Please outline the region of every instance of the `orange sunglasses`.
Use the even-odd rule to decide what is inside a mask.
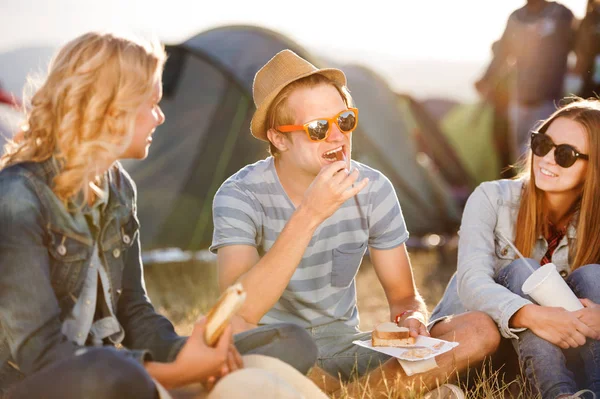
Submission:
[[[330,133],[333,124],[337,125],[340,131],[344,133],[349,133],[356,129],[358,122],[358,108],[350,108],[341,112],[331,118],[321,118],[310,121],[302,125],[284,125],[276,127],[277,130],[283,133],[298,131],[303,130],[307,133],[308,137],[311,141],[317,142],[326,140]]]

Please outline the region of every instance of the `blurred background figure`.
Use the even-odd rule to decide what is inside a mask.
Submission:
[[[574,71],[577,81],[576,86],[579,96],[584,98],[597,97],[600,90],[600,0],[589,0],[586,15],[581,22],[578,29],[574,49],[576,56],[576,63]]]
[[[482,78],[475,83],[475,87],[482,97],[496,103],[503,104],[498,100],[500,89],[508,82],[508,92],[507,115],[509,123],[509,159],[513,162],[524,153],[529,133],[538,121],[545,119],[556,109],[555,104],[563,95],[563,86],[567,65],[567,58],[572,45],[574,34],[573,24],[574,18],[573,13],[566,7],[560,3],[543,0],[527,0],[525,5],[511,14],[502,37],[493,45],[493,58]]]

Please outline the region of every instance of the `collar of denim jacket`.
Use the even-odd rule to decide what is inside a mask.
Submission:
[[[125,181],[125,171],[117,160],[105,174],[103,179],[106,183],[103,184],[103,189],[107,189],[107,194],[105,210],[114,211],[120,207],[131,208],[132,204],[133,191],[129,193],[128,186]],[[53,181],[60,170],[60,166],[58,160],[53,156],[42,162],[32,162],[26,167],[33,173],[44,180],[49,187],[53,186]],[[89,207],[83,196],[83,193],[80,193],[66,203],[68,212],[87,211]]]

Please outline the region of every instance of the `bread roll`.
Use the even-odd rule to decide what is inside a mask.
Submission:
[[[205,337],[206,343],[210,346],[214,346],[233,315],[240,309],[246,297],[246,294],[241,284],[242,283],[236,283],[223,292],[219,299],[209,312],[206,318]]]

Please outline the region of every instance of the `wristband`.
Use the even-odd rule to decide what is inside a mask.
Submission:
[[[395,319],[395,323],[398,324],[399,324],[403,317],[407,315],[415,312],[415,310],[406,310],[396,315]]]

